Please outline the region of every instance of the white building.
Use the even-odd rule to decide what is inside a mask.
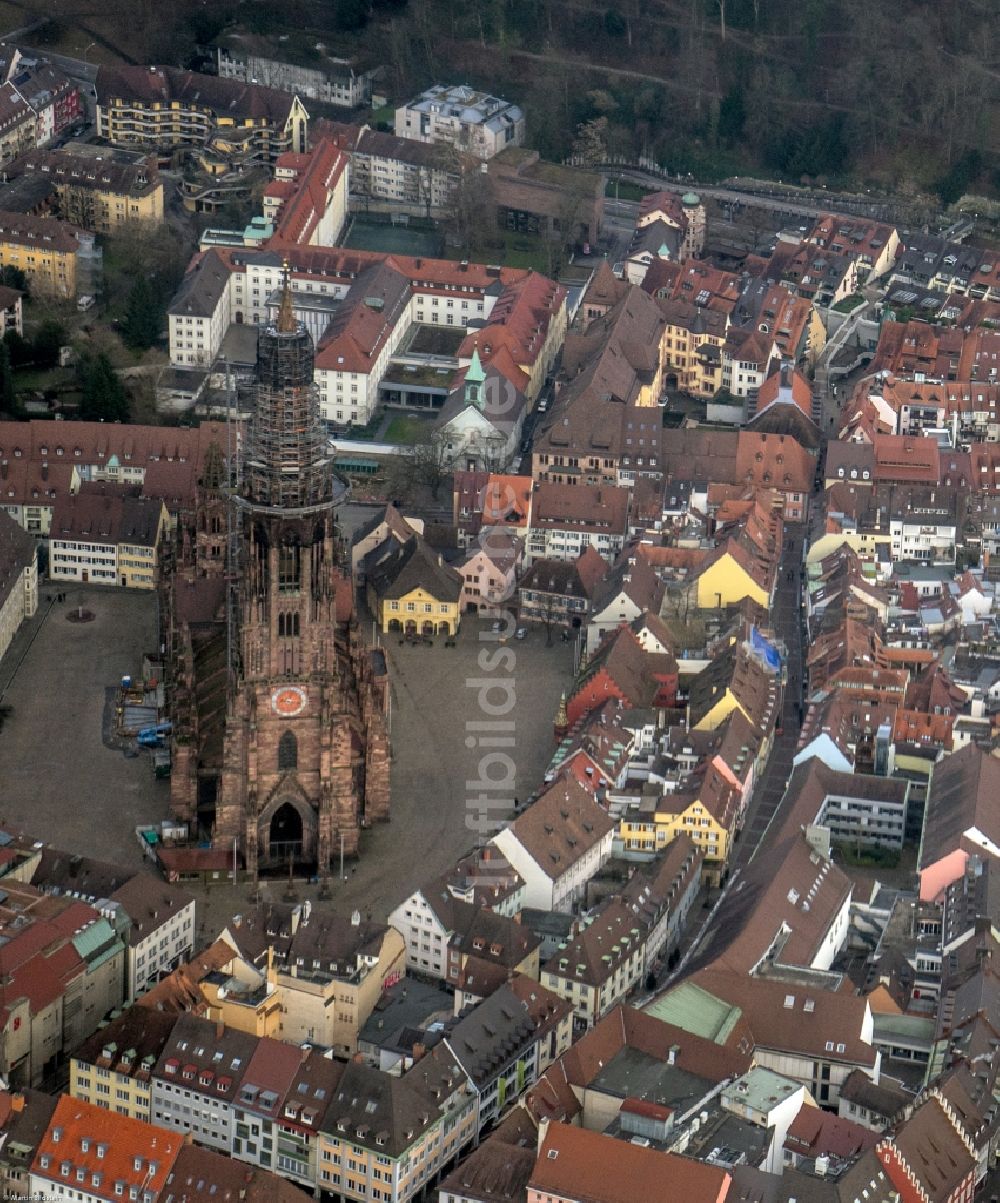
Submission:
[[[373,201],[388,201],[419,214],[445,210],[449,204],[459,180],[459,172],[443,161],[437,147],[366,127],[361,128],[351,147],[351,194],[366,205]]]
[[[567,778],[553,784],[509,826],[498,833],[492,841],[525,881],[524,907],[551,911],[571,911],[583,898],[587,884],[611,856],[615,823],[586,790],[573,779]]]
[[[230,284],[231,268],[215,250],[209,250],[195,267],[189,271],[171,303],[168,314],[168,327],[171,365],[208,369],[215,359],[232,320],[249,320],[239,305],[234,309],[234,296]],[[236,309],[241,310],[239,319],[235,319]]]
[[[313,65],[298,64],[272,57],[268,41],[246,34],[230,34],[224,36],[216,47],[218,75],[223,78],[235,79],[293,93],[304,99],[314,99],[349,109],[371,102],[373,71],[355,72],[350,61],[328,55],[323,43],[316,43]]]
[[[914,560],[928,563],[950,565],[955,563],[957,534],[956,492],[949,489],[919,489],[913,488],[898,499],[894,497],[890,503],[893,507],[890,517],[890,542],[893,561]]]
[[[426,894],[422,889],[414,892],[389,914],[388,923],[399,932],[405,943],[407,968],[422,974],[442,980],[447,979],[448,947],[452,934],[450,895],[443,897],[441,891],[429,890]]]
[[[783,1167],[783,1150],[788,1130],[802,1107],[811,1105],[815,1102],[801,1083],[759,1066],[754,1066],[745,1074],[723,1088],[720,1098],[723,1109],[752,1123],[774,1132],[765,1163],[759,1167],[770,1173],[781,1174]]]
[[[509,145],[523,145],[526,118],[522,109],[506,101],[463,85],[454,86],[436,85],[395,111],[394,129],[397,136],[427,143],[444,142],[484,160],[492,157]]]
[[[180,1017],[152,1075],[151,1121],[158,1126],[186,1133],[196,1133],[199,1143],[228,1154],[232,1152],[235,1133],[237,1091],[258,1043],[257,1037],[229,1028],[219,1030],[214,1024],[190,1014]]]
[[[139,873],[112,895],[111,901],[118,903],[131,920],[126,977],[126,1003],[135,1000],[181,963],[189,960],[194,951],[196,928],[196,905],[194,897],[182,890],[147,873]]]

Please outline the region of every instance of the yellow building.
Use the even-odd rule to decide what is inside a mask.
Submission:
[[[88,144],[74,145],[57,150],[31,152],[17,161],[16,170],[25,176],[42,175],[55,186],[59,217],[86,230],[108,235],[130,226],[157,225],[163,222],[163,185],[152,157],[136,163],[120,163],[111,158],[116,153],[105,148],[101,151]]]
[[[333,1049],[339,1057],[356,1053],[359,1033],[386,989],[404,976],[406,966],[405,941],[398,931],[386,925],[362,923],[357,912],[350,920],[327,917],[321,930],[311,925],[308,903],[291,915],[292,938],[279,950],[264,928],[259,913],[248,911],[221,933],[220,939],[235,950],[233,959],[225,968],[224,995],[205,978],[199,987],[212,1019],[228,1015],[226,1022],[242,1031],[258,1035],[267,1034],[286,1042],[319,1044]]]
[[[225,971],[231,975],[219,981],[219,975],[202,979],[198,986],[206,1005],[206,1017],[225,1026],[254,1036],[280,1039],[283,1007],[283,993],[279,988],[273,962],[273,952],[268,949],[268,961],[263,980],[234,953],[233,963]]]
[[[97,79],[97,125],[99,135],[113,145],[144,145],[164,150],[207,144],[214,136],[228,137],[241,153],[250,152],[258,161],[271,162],[284,151],[304,152],[307,148],[308,114],[298,98],[292,94],[239,81],[166,67],[127,66],[101,67]]]
[[[387,540],[384,557],[378,560],[379,548],[373,554],[379,562],[367,572],[368,602],[383,633],[395,632],[426,635],[440,634],[454,635],[458,632],[463,581],[461,574],[444,563],[442,556],[436,552],[417,534],[402,543]]]
[[[0,211],[0,267],[14,267],[24,272],[33,293],[64,299],[72,299],[77,295],[78,277],[78,255],[96,253],[93,234],[57,219]]]
[[[849,547],[863,562],[874,562],[881,558],[890,558],[879,556],[880,546],[891,550],[891,534],[888,528],[883,531],[875,531],[841,530],[822,533],[810,546],[807,555],[807,564],[815,564],[825,559],[843,546]]]
[[[681,834],[686,834],[704,855],[702,874],[707,883],[718,885],[728,860],[734,825],[740,810],[742,792],[726,780],[724,775],[711,766],[694,793],[668,794],[650,801],[620,820],[618,834],[626,851],[660,852]]]
[[[664,379],[667,387],[698,396],[711,397],[722,388],[723,380],[722,370],[723,352],[728,324],[727,313],[696,307],[686,300],[664,299],[661,304],[667,323],[663,339]]]
[[[476,1137],[476,1097],[468,1077],[443,1045],[426,1055],[400,1079],[360,1063],[347,1065],[318,1137],[319,1188],[341,1198],[386,1203],[403,1203],[419,1194],[428,1182]]]
[[[696,583],[697,606],[702,609],[716,609],[737,605],[748,598],[767,610],[771,601],[771,573],[766,566],[754,560],[745,549],[732,540],[721,547],[716,555],[699,574]]]
[[[151,1122],[152,1070],[168,1042],[178,1016],[176,1012],[162,1012],[154,1009],[136,1006],[131,1008],[92,1036],[79,1047],[71,1059],[68,1089],[71,1097],[144,1122]]]

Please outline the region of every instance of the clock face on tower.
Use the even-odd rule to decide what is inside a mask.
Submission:
[[[271,695],[271,705],[274,713],[281,717],[293,717],[301,713],[307,704],[307,695],[304,689],[296,686],[284,686],[274,690]]]

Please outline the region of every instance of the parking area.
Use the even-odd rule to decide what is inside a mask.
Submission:
[[[329,883],[333,906],[343,914],[356,908],[380,920],[413,890],[449,868],[459,856],[477,843],[482,792],[496,805],[487,818],[501,825],[510,816],[506,800],[516,796],[523,800],[539,786],[554,747],[553,726],[561,692],[567,687],[572,669],[572,644],[557,640],[547,648],[544,630],[532,628],[526,638],[499,644],[492,636],[489,621],[466,615],[453,649],[437,638],[433,645],[401,643],[395,635],[382,640],[391,675],[392,820],[363,832],[360,859],[346,864],[346,880]],[[246,891],[215,887],[198,891],[205,936],[212,934],[246,901]],[[515,780],[494,791],[471,787],[484,767],[493,778],[507,775],[504,763],[498,758],[485,765],[484,756],[509,755],[515,768]],[[261,883],[262,896],[282,899],[288,883],[277,880]],[[319,887],[296,882],[297,898],[317,900]],[[475,723],[511,723],[510,729],[474,727]],[[488,747],[481,741],[490,737],[512,742]]]
[[[142,857],[133,833],[137,823],[160,821],[168,812],[169,782],[154,780],[147,753],[131,760],[104,745],[101,737],[108,691],[117,685],[124,673],[139,674],[143,654],[156,648],[156,601],[152,595],[86,586],[69,588],[64,604],[47,604],[48,589],[43,582],[39,612],[20,632],[0,664],[0,690],[11,711],[0,732],[0,827],[20,830],[63,848],[125,865],[140,865]],[[92,621],[70,622],[67,616],[80,605],[94,616]]]

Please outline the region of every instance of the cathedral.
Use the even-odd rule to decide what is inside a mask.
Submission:
[[[357,856],[361,828],[389,817],[388,683],[383,652],[364,645],[354,615],[349,563],[341,570],[335,510],[346,490],[334,471],[313,382],[314,348],[309,334],[295,318],[287,279],[277,320],[260,329],[250,419],[235,450],[213,446],[203,461],[195,512],[179,523],[175,561],[164,582],[162,610],[173,726],[171,800],[173,816],[188,823],[192,837],[240,854],[250,876],[300,867],[325,875],[341,855]]]

